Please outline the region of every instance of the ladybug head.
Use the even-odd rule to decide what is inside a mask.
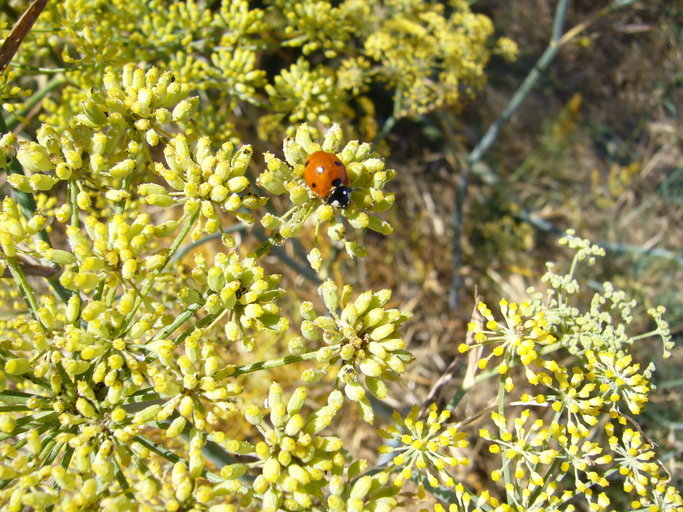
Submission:
[[[343,184],[342,186],[342,181],[339,179],[335,179],[333,183],[334,187],[330,193],[327,200],[329,204],[336,207],[347,208],[349,205],[351,197],[351,189]]]

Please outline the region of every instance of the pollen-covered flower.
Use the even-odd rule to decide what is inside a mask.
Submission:
[[[469,464],[469,460],[463,456],[459,457],[452,454],[452,450],[468,447],[468,443],[464,433],[451,426],[445,426],[451,412],[445,410],[439,413],[436,405],[432,404],[429,408],[426,420],[419,419],[420,408],[416,406],[412,407],[410,412],[404,419],[396,410],[392,416],[396,424],[379,431],[380,435],[390,441],[380,449],[381,453],[392,454],[391,465],[401,470],[393,480],[394,485],[401,486],[405,480],[410,479],[413,471],[418,472],[418,495],[424,497],[424,477],[430,486],[435,487],[441,484],[453,488],[457,484],[446,468]]]
[[[405,350],[406,343],[400,332],[400,326],[411,316],[394,309],[384,309],[391,296],[390,290],[363,293],[351,302],[351,286],[345,286],[340,292],[334,282],[328,280],[321,285],[319,290],[330,316],[318,316],[310,302],[304,302],[300,309],[304,320],[301,325],[302,335],[312,341],[322,339],[327,346],[320,349],[317,359],[329,366],[339,364],[338,379],[349,399],[358,403],[365,421],[372,423],[374,416],[365,388],[382,400],[388,393],[385,380],[395,380],[404,372],[406,365],[413,361],[413,356]]]
[[[499,373],[504,374],[508,372],[509,366],[517,356],[526,367],[537,362],[539,346],[549,345],[556,341],[550,330],[550,325],[543,312],[533,313],[528,302],[516,303],[509,303],[503,298],[498,304],[505,323],[500,325],[486,304],[479,302],[477,309],[487,322],[483,327],[472,321],[468,326],[468,330],[474,332],[474,344],[470,345],[462,344],[458,347],[459,351],[465,352],[478,345],[493,346],[492,351],[478,363],[480,369],[485,368],[493,357],[503,357],[497,368]]]
[[[593,371],[596,380],[600,386],[600,390],[611,405],[611,410],[621,412],[621,402],[623,402],[632,414],[636,415],[640,414],[643,406],[648,400],[650,385],[647,379],[640,370],[640,364],[634,364],[630,355],[622,354],[614,354],[603,352],[596,354],[590,351],[586,354],[590,367]]]
[[[624,429],[621,433],[617,434],[614,425],[610,423],[606,427],[609,436],[609,445],[614,454],[614,462],[619,468],[619,472],[624,478],[623,489],[628,493],[634,491],[640,496],[646,496],[648,492],[648,487],[661,481],[660,468],[652,445],[645,441],[640,432],[629,428]]]

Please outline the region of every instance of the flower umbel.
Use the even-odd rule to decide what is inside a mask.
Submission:
[[[380,448],[380,452],[392,454],[391,465],[401,470],[393,480],[394,485],[401,486],[405,480],[409,479],[415,470],[418,474],[418,494],[423,497],[425,492],[423,480],[425,478],[430,486],[435,487],[441,484],[453,488],[457,481],[447,472],[447,467],[470,464],[465,456],[460,457],[452,455],[452,450],[465,448],[469,445],[464,432],[459,431],[454,427],[445,425],[450,417],[450,412],[445,410],[439,412],[436,405],[432,404],[428,409],[426,420],[419,420],[420,409],[416,406],[412,407],[410,412],[404,419],[396,410],[392,416],[396,424],[379,430],[380,435],[390,442]]]

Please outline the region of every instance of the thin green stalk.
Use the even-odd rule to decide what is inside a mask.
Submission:
[[[485,134],[468,156],[467,160],[470,166],[479,161],[494,143],[503,127],[521,105],[551,62],[553,61],[559,49],[558,43],[560,39],[566,16],[569,0],[560,0],[556,8],[551,39],[549,45],[513,96],[509,103],[498,118],[489,128]]]
[[[17,260],[16,257],[5,256],[5,260],[14,280],[17,284],[31,315],[40,325],[43,331],[47,330],[45,326],[40,319],[38,315],[39,306],[32,289]]]
[[[501,450],[501,460],[503,463],[503,473],[505,485],[505,490],[507,498],[507,503],[509,504],[513,503],[514,498],[512,490],[510,488],[512,485],[509,463],[509,459],[506,461],[504,460],[506,456],[504,450]],[[502,374],[500,377],[497,400],[498,404],[498,414],[505,417],[505,387],[506,374]],[[501,426],[499,432],[501,437],[503,436],[504,432]]]
[[[313,359],[319,354],[319,349],[299,355],[293,355],[235,367],[229,367],[219,371],[214,375],[215,379],[220,380],[228,377],[232,377],[266,369],[274,368]],[[333,349],[340,345],[327,347]]]
[[[188,253],[200,246],[211,241],[221,238],[222,235],[245,230],[249,228],[249,225],[243,223],[239,223],[228,227],[221,227],[219,231],[216,232],[203,237],[196,241],[194,241],[183,246],[172,256],[170,261],[173,262],[180,260]]]
[[[133,436],[133,441],[138,443],[153,452],[169,461],[174,463],[183,462],[187,468],[189,466],[189,462],[163,446],[141,435]],[[223,478],[216,474],[205,469],[201,473],[208,480],[213,483],[219,483],[223,481]]]
[[[77,202],[78,191],[78,187],[77,182],[75,177],[69,178],[69,202],[71,206],[71,218],[70,220],[71,226],[78,228],[79,222],[79,210]]]
[[[159,331],[151,338],[150,342],[165,338],[175,331],[177,329],[186,321],[194,315],[205,304],[201,302],[199,303],[189,305],[186,310],[179,314],[173,322]]]
[[[15,113],[8,116],[7,123],[8,131],[10,131],[17,127],[20,123],[22,118],[27,114],[50,93],[67,82],[66,78],[62,75],[59,75],[52,78],[44,87],[27,98],[23,103],[24,107]]]
[[[118,336],[125,332],[141,305],[144,299],[151,290],[154,284],[156,276],[164,270],[173,255],[178,249],[185,238],[192,228],[200,213],[199,207],[188,219],[181,232],[175,238],[163,263],[152,276],[148,278],[140,294],[136,299],[134,306],[123,320]]]
[[[272,248],[280,245],[284,243],[285,239],[279,232],[271,236],[256,249],[254,253],[256,260],[265,254]]]

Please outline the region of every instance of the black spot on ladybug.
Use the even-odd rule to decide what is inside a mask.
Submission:
[[[310,162],[310,159],[308,159],[307,161],[306,159],[305,166],[308,166]]]
[[[317,186],[317,184],[316,183],[312,183],[311,186],[312,188],[316,188]]]
[[[341,161],[337,160],[335,161],[335,165],[339,166],[343,166],[343,163]]]
[[[334,187],[338,187],[342,184],[342,180],[338,178],[332,182],[332,184]]]

